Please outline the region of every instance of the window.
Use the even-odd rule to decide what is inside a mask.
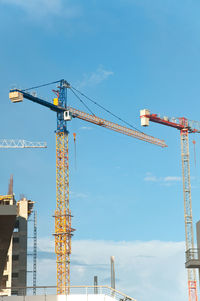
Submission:
[[[13,237],[13,243],[19,243],[19,237]]]
[[[16,220],[14,228],[14,232],[19,232],[19,220]]]
[[[19,260],[19,255],[13,255],[12,258],[13,261],[15,261]]]
[[[17,273],[12,273],[12,277],[14,278],[18,278],[19,274]]]

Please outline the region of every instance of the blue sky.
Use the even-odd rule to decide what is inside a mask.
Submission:
[[[14,174],[14,190],[18,199],[21,193],[37,202],[39,246],[41,253],[40,265],[46,267],[42,252],[51,252],[52,276],[55,272],[53,251],[51,235],[54,231],[53,215],[56,202],[55,179],[55,141],[56,115],[49,110],[27,101],[16,105],[9,103],[8,94],[10,87],[25,88],[63,78],[114,113],[140,129],[139,109],[149,108],[152,113],[198,120],[198,101],[200,94],[199,79],[200,67],[199,52],[200,48],[199,31],[200,27],[199,14],[200,5],[198,1],[147,0],[87,1],[37,0],[33,1],[17,0],[0,0],[0,34],[1,118],[2,138],[22,138],[32,141],[46,141],[49,147],[45,150],[1,150],[0,189],[2,195],[6,193],[10,174]],[[76,229],[72,246],[80,264],[87,260],[83,273],[78,273],[78,267],[72,262],[72,274],[73,284],[92,283],[94,274],[100,274],[100,284],[109,284],[109,256],[116,255],[118,264],[118,288],[139,300],[146,301],[150,294],[155,301],[170,297],[164,293],[170,291],[171,300],[186,300],[186,272],[184,268],[184,222],[181,171],[180,140],[179,131],[152,123],[148,129],[143,129],[146,133],[165,140],[169,148],[163,149],[78,120],[74,120],[69,124],[70,138],[70,202],[73,215],[73,225]],[[196,135],[197,167],[194,166],[194,153],[190,142],[193,212],[194,222],[199,221],[199,139]],[[157,263],[147,262],[139,264],[133,260],[144,248],[147,261],[153,255]],[[103,272],[95,265],[92,255],[96,245],[99,252],[95,251],[96,260],[108,265],[108,269]],[[39,90],[39,96],[51,101],[53,96],[51,87]],[[40,284],[54,284],[55,278],[45,279],[40,268]],[[77,132],[77,169],[75,165],[73,132]],[[86,109],[69,94],[69,103],[82,110]],[[112,117],[96,109],[97,116],[116,122]],[[86,243],[91,243],[87,258],[83,257],[84,247]],[[121,262],[124,256],[130,259],[130,268],[126,274],[127,262]],[[165,263],[162,278],[158,269],[160,262]],[[108,243],[109,247],[102,258],[98,256]],[[130,252],[124,253],[124,248],[119,247],[125,243]],[[167,272],[170,257],[171,273]],[[162,250],[163,257],[160,259],[158,250]],[[148,294],[143,294],[143,287]]]

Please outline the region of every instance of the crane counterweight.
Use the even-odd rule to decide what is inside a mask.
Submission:
[[[146,109],[142,109],[144,110],[140,110],[141,125],[144,126],[149,126],[149,118],[148,116],[150,115],[150,111]]]
[[[23,100],[23,94],[17,91],[12,91],[9,93],[9,97],[10,99],[13,103],[18,102],[22,102]]]

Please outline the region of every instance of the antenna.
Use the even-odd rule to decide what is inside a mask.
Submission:
[[[94,294],[98,294],[98,286],[97,288],[98,284],[98,277],[96,276],[94,276]]]
[[[112,256],[110,257],[111,263],[111,288],[114,289],[115,289],[115,261],[114,256]]]

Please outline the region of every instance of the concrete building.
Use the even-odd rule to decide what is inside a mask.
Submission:
[[[17,295],[21,294],[20,289],[15,289],[11,290],[10,287],[27,287],[27,250],[28,218],[31,214],[34,202],[30,201],[23,197],[22,199],[16,202],[13,192],[13,181],[11,177],[8,195],[4,196],[0,196],[0,287],[6,288],[0,290],[0,295]]]
[[[11,285],[11,278],[12,266],[11,262],[12,252],[12,239],[14,227],[17,215],[17,207],[15,203],[14,197],[10,197],[9,195],[7,196],[1,196],[0,199],[0,283],[1,287],[10,287]],[[10,290],[4,290],[2,293],[0,290],[0,294],[3,294],[10,295]]]

